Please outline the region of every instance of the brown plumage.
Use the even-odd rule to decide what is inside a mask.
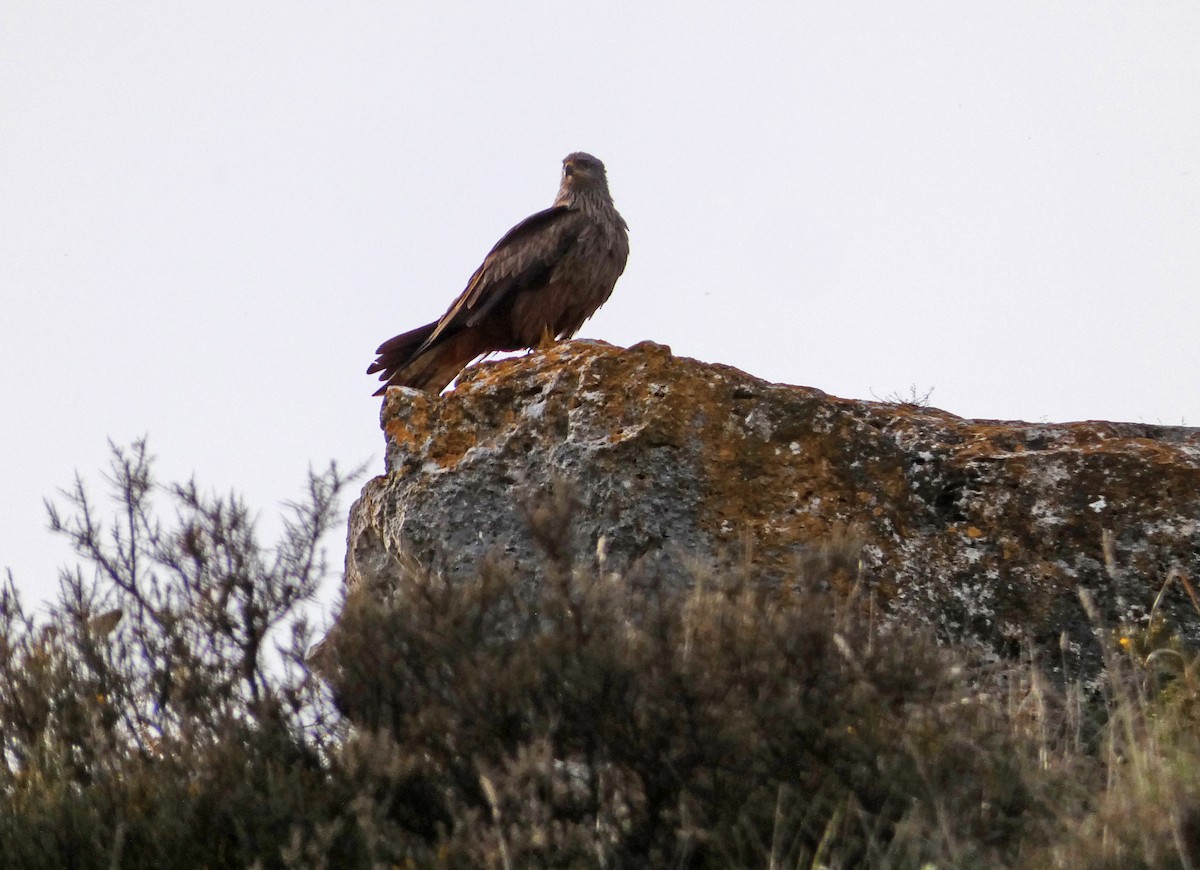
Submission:
[[[535,214],[513,227],[491,250],[459,296],[439,320],[384,341],[367,373],[379,372],[384,385],[374,395],[382,395],[389,386],[408,386],[439,393],[475,358],[493,352],[533,348],[546,338],[570,338],[607,299],[625,266],[629,250],[626,224],[614,207],[601,160],[579,151],[564,158],[561,187],[552,207]]]

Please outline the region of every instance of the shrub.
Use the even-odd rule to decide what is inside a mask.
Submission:
[[[683,595],[609,576],[562,551],[572,501],[551,496],[558,510],[531,510],[541,521],[531,526],[548,551],[547,581],[530,589],[516,568],[489,561],[469,582],[451,583],[411,565],[381,589],[356,589],[343,610],[335,637],[337,703],[366,730],[389,734],[397,759],[420,759],[438,800],[424,804],[426,825],[441,827],[440,850],[466,866],[740,866],[862,866],[952,860],[998,865],[1048,836],[1053,823],[1052,801],[1071,789],[1064,777],[1032,776],[1044,747],[1013,725],[1001,675],[971,666],[964,653],[941,647],[923,626],[876,623],[857,592],[847,597],[822,591],[824,577],[804,577],[788,589],[764,589],[747,578],[705,578]]]
[[[290,507],[279,543],[263,548],[248,508],[238,499],[155,482],[144,443],[115,449],[108,483],[116,512],[104,522],[80,480],[51,516],[52,528],[70,538],[84,565],[63,573],[59,599],[39,618],[22,604],[10,578],[0,591],[0,867],[405,867],[1191,867],[1200,859],[1200,755],[1197,659],[1160,623],[1106,642],[1108,685],[1101,695],[1047,683],[1033,658],[991,664],[933,636],[925,626],[882,616],[854,572],[847,539],[816,548],[792,583],[765,587],[746,576],[698,576],[687,591],[612,574],[591,555],[570,551],[573,497],[563,486],[525,507],[530,529],[546,553],[535,583],[528,567],[488,559],[474,577],[454,582],[399,559],[394,575],[347,592],[339,621],[317,654],[326,682],[314,676],[305,658],[312,636],[301,609],[324,570],[319,547],[348,479],[333,468],[310,477],[306,497]]]
[[[310,474],[307,498],[289,508],[280,543],[268,551],[260,546],[249,510],[239,498],[204,496],[194,483],[161,488],[155,481],[144,441],[114,449],[109,489],[117,510],[109,526],[78,478],[68,497],[70,513],[51,507],[51,528],[68,537],[88,567],[61,572],[61,595],[42,620],[22,605],[10,576],[0,593],[0,723],[3,751],[0,775],[0,864],[7,867],[161,867],[280,865],[279,846],[296,827],[314,826],[335,813],[337,796],[327,791],[329,753],[342,732],[317,680],[301,664],[310,633],[298,606],[312,594],[324,570],[318,541],[337,520],[337,497],[347,482],[332,465],[324,474]],[[155,499],[168,499],[176,512],[170,524],[159,522],[153,509]]]

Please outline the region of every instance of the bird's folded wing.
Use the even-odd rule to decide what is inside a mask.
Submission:
[[[443,332],[455,327],[476,325],[497,305],[512,293],[544,284],[554,266],[575,243],[588,219],[580,213],[564,206],[554,206],[531,216],[512,228],[498,241],[472,276],[463,292],[455,301],[423,344],[422,349],[431,346]]]

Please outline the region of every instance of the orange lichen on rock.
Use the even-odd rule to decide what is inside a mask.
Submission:
[[[536,571],[537,560],[520,507],[560,480],[569,481],[581,506],[573,533],[580,552],[594,552],[603,537],[606,569],[686,584],[700,563],[709,569],[747,571],[770,582],[797,582],[812,550],[850,527],[860,548],[863,576],[889,607],[924,614],[947,632],[976,636],[996,646],[1020,644],[1027,638],[1056,645],[1063,631],[1077,638],[1091,637],[1075,596],[1081,586],[1096,591],[1114,619],[1137,618],[1136,607],[1148,608],[1168,568],[1177,564],[1200,576],[1200,436],[1195,429],[1106,422],[1055,424],[969,420],[930,407],[839,399],[815,389],[766,383],[730,367],[676,357],[665,347],[645,341],[626,350],[596,342],[577,341],[469,368],[452,391],[436,397],[410,390],[391,390],[380,413],[387,440],[387,475],[370,482],[352,517],[351,553],[356,535],[451,573],[471,571],[486,553],[499,551]],[[1200,625],[1181,594],[1172,589],[1163,605],[1200,637]],[[1104,532],[1111,532],[1121,569],[1118,585],[1100,550]],[[349,563],[348,582],[364,569]]]

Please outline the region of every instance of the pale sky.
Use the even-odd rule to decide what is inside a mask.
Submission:
[[[733,365],[759,377],[866,399],[933,390],[930,403],[961,416],[1055,421],[1106,419],[1200,425],[1200,4],[1189,2],[805,3],[99,3],[2,0],[0,18],[0,558],[32,600],[50,595],[69,550],[47,532],[43,500],[79,472],[98,490],[109,438],[124,444],[145,433],[165,477],[240,491],[267,516],[300,493],[308,465],[383,463],[373,379],[363,373],[379,341],[440,316],[491,246],[513,223],[551,204],[563,155],[585,149],[606,161],[615,202],[630,224],[632,257],[610,301],[579,335],[625,345],[650,338],[686,356]],[[328,550],[340,563],[341,537]]]

